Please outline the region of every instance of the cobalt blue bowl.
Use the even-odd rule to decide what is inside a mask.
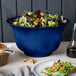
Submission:
[[[58,47],[61,41],[62,37],[63,30],[65,26],[69,23],[69,20],[67,19],[68,22],[66,24],[56,27],[26,27],[16,26],[12,24],[11,25],[8,19],[7,21],[12,28],[13,28],[16,41],[17,46],[27,55],[33,57],[44,57],[49,55],[53,53],[51,52],[54,52]],[[14,18],[10,18],[10,19],[14,19],[19,17],[15,17]]]

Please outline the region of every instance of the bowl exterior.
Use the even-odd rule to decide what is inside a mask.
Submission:
[[[17,26],[10,24],[14,31],[14,33],[16,41],[17,46],[23,51],[26,55],[34,57],[44,57],[49,55],[58,48],[59,45],[61,41],[62,37],[62,33],[65,26],[64,25],[61,27],[54,27],[56,28],[52,27],[39,28],[23,27]]]

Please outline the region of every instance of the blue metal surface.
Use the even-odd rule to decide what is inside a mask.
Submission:
[[[34,27],[36,28],[30,27],[26,27],[16,26],[12,24],[10,24],[8,20],[7,21],[12,28],[13,28],[16,41],[17,46],[27,55],[33,57],[44,57],[49,55],[57,49],[61,41],[62,37],[62,33],[64,28],[69,22],[69,19],[68,21],[67,19],[68,23],[57,27],[43,27],[45,28],[41,27]],[[12,18],[10,19],[13,19],[18,18],[16,17]]]

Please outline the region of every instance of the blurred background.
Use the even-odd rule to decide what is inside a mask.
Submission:
[[[76,0],[0,0],[0,41],[3,42],[13,42],[15,41],[13,32],[12,28],[8,25],[6,21],[7,17],[11,17],[20,16],[21,14],[24,10],[27,11],[34,11],[39,9],[43,12],[46,12],[47,9],[51,14],[56,14],[63,15],[67,18],[70,19],[71,23],[66,27],[63,33],[62,40],[63,41],[70,41],[72,34],[73,23],[75,23],[76,19]]]

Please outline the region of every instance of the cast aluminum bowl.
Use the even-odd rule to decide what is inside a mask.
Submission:
[[[51,52],[54,52],[58,47],[61,41],[62,37],[63,30],[68,23],[69,23],[69,20],[67,20],[68,22],[66,24],[56,27],[24,27],[18,26],[11,24],[10,23],[8,20],[7,21],[9,24],[13,29],[14,33],[17,46],[27,55],[33,57],[44,57],[49,55],[53,53]],[[19,17],[15,17],[14,18],[10,18],[10,19],[14,19]]]

